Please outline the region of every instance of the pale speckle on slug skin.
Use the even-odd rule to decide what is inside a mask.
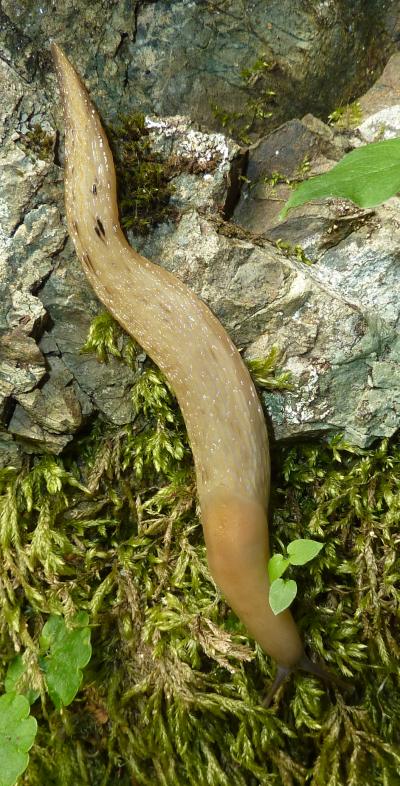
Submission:
[[[78,76],[61,50],[54,46],[53,51],[62,88],[66,129],[66,154],[65,197],[68,226],[78,255],[97,295],[120,323],[140,344],[162,370],[176,393],[186,424],[195,461],[197,483],[210,563],[216,582],[252,632],[265,649],[279,659],[279,637],[282,643],[280,660],[285,663],[295,662],[302,648],[296,628],[289,612],[274,619],[268,603],[268,581],[266,567],[268,552],[268,535],[266,512],[269,490],[269,458],[267,433],[261,406],[249,374],[237,350],[222,326],[205,304],[178,278],[141,256],[128,245],[119,225],[114,166],[110,149],[99,119]],[[253,588],[254,612],[251,611],[251,597],[242,601],[247,580]],[[241,542],[245,545],[250,559],[243,561],[243,576],[241,572]]]

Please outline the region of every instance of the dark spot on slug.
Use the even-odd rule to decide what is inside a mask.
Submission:
[[[97,188],[96,184],[93,184],[92,187],[92,193],[95,195],[97,195]]]
[[[105,230],[103,225],[100,219],[100,218],[97,217],[97,225],[100,231],[105,238]]]
[[[78,223],[75,221],[73,221],[73,226],[75,231],[79,238],[79,234]]]
[[[104,238],[99,229],[97,225],[96,227],[95,225],[94,230],[96,234],[99,238],[100,239],[105,243]]]

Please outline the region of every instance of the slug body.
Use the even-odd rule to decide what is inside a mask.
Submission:
[[[303,646],[291,614],[287,611],[275,616],[270,608],[267,563],[269,557],[267,513],[270,474],[267,431],[260,403],[250,376],[238,352],[222,326],[206,305],[178,278],[140,255],[128,245],[119,223],[114,165],[109,145],[98,116],[78,75],[60,48],[53,43],[52,49],[61,88],[64,109],[66,158],[65,179],[65,198],[68,227],[81,263],[96,294],[126,331],[134,337],[164,373],[175,392],[185,420],[194,457],[202,520],[210,569],[216,583],[253,638],[277,661],[283,673],[304,662]]]

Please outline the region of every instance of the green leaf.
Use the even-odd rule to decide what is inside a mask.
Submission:
[[[273,555],[270,559],[268,563],[268,573],[269,579],[271,583],[278,578],[281,577],[290,563],[289,560],[284,558],[282,554],[278,553]]]
[[[9,663],[5,679],[5,689],[7,693],[15,691],[26,696],[30,704],[34,703],[40,694],[40,691],[34,689],[29,686],[27,678],[26,667],[22,655],[19,654]]]
[[[288,608],[294,599],[297,593],[297,583],[293,580],[286,580],[279,578],[272,582],[269,593],[269,600],[272,611],[276,615]]]
[[[82,668],[87,665],[91,656],[90,629],[88,625],[89,618],[87,612],[80,612],[74,616],[70,629],[66,627],[64,619],[60,616],[51,615],[43,628],[40,643],[42,651],[49,650],[48,654],[41,659],[41,665],[45,673],[45,678],[49,694],[57,710],[71,703],[79,689],[82,679]]]
[[[37,723],[34,717],[30,717],[30,706],[28,700],[23,696],[11,692],[0,696],[0,786],[13,786],[17,779],[26,768],[29,760],[28,752],[34,741],[37,729]]]
[[[316,198],[339,197],[350,199],[359,206],[365,208],[373,207],[381,203],[395,194],[400,190],[400,137],[369,144],[354,150],[344,156],[342,160],[326,173],[309,179],[303,182],[296,188],[279,215],[282,220],[289,210]]]
[[[310,539],[297,539],[288,544],[287,550],[290,564],[295,565],[302,565],[310,561],[315,557],[316,557],[323,547],[324,544]]]
[[[6,675],[5,680],[5,689],[7,693],[14,691],[16,684],[21,677],[25,673],[26,668],[21,655],[17,655],[9,664]]]

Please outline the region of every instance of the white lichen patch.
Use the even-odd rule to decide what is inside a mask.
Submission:
[[[400,135],[400,104],[384,108],[369,117],[358,126],[358,131],[366,142],[373,142],[395,138]]]
[[[172,180],[174,191],[172,202],[179,207],[188,206],[199,208],[215,207],[215,203],[224,204],[229,186],[232,161],[240,155],[240,146],[220,133],[206,133],[194,128],[189,118],[182,116],[161,118],[147,117],[145,122],[150,134],[152,148],[166,160],[175,160],[177,174]]]
[[[233,155],[239,152],[239,146],[220,133],[206,133],[193,128],[191,120],[183,115],[168,118],[158,119],[151,117],[146,117],[145,124],[150,131],[156,147],[165,150],[165,139],[172,140],[174,146],[172,151],[175,155],[193,159],[197,161],[209,162],[217,158],[222,163],[229,161]]]

